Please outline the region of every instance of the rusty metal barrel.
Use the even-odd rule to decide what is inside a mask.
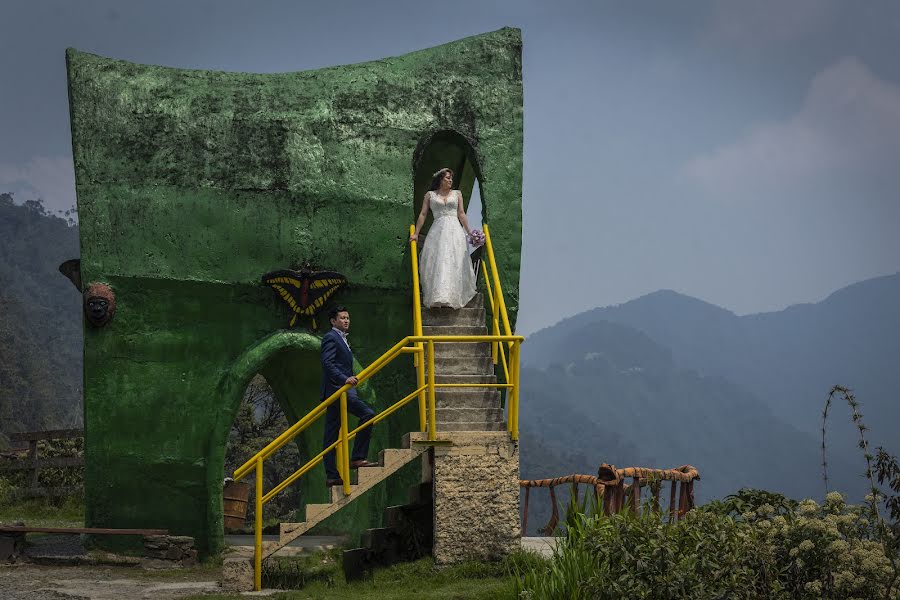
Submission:
[[[224,527],[228,529],[238,529],[244,526],[246,517],[250,488],[250,484],[242,482],[228,481],[224,483],[223,496],[224,522]]]

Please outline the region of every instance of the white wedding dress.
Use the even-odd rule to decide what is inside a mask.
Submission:
[[[464,307],[476,293],[475,278],[469,253],[466,234],[457,217],[457,211],[461,196],[459,190],[452,190],[444,203],[434,191],[428,191],[430,208],[434,219],[423,246],[420,259],[420,270],[423,302],[426,307],[450,307],[457,309]]]

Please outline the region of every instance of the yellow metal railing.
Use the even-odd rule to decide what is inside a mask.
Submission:
[[[491,311],[492,321],[491,335],[495,337],[502,335],[509,336],[513,334],[511,327],[499,276],[488,224],[483,224],[485,239],[485,255],[482,260],[482,270],[484,274],[484,282]],[[509,383],[514,380],[518,383],[519,369],[519,345],[508,342],[506,348],[499,340],[492,343],[492,358],[495,365],[500,364],[504,375],[504,382]],[[518,440],[518,411],[519,389],[517,384],[507,390],[507,428],[513,440]]]
[[[351,494],[349,441],[365,428],[373,426],[398,411],[414,399],[418,397],[420,431],[427,431],[430,442],[436,439],[436,389],[469,387],[507,389],[507,428],[513,440],[518,440],[519,349],[524,337],[512,335],[505,307],[487,225],[485,225],[486,251],[490,266],[490,278],[487,269],[483,269],[493,320],[492,335],[477,335],[425,336],[422,332],[421,309],[416,242],[411,240],[413,291],[413,317],[414,335],[404,338],[356,375],[359,385],[368,380],[401,354],[413,354],[417,375],[417,388],[400,400],[351,431],[349,427],[347,408],[347,391],[353,386],[345,384],[256,454],[234,472],[234,480],[240,480],[255,470],[255,527],[254,586],[257,591],[261,589],[262,540],[262,522],[263,506],[275,496],[319,464],[328,452],[335,451],[338,471],[343,483],[342,490],[345,496]],[[340,428],[338,439],[268,492],[263,492],[263,475],[264,461],[307,428],[337,401],[340,407]],[[502,362],[505,378],[504,383],[437,383],[435,373],[435,343],[474,343],[491,343],[494,363]]]

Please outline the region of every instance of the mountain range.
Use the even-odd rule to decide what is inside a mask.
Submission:
[[[897,400],[900,380],[900,273],[865,281],[841,289],[819,303],[798,305],[776,312],[739,316],[718,306],[665,289],[616,306],[598,308],[575,315],[528,337],[523,347],[521,422],[523,437],[541,443],[534,454],[524,442],[521,449],[523,478],[542,478],[568,474],[574,454],[583,456],[582,473],[594,473],[601,461],[622,466],[673,467],[688,463],[698,467],[702,478],[697,490],[701,498],[720,497],[745,486],[759,487],[801,498],[823,495],[821,444],[822,411],[828,392],[835,383],[851,388],[862,405],[870,442],[896,454],[900,416]],[[844,399],[832,406],[827,439],[830,484],[854,498],[863,496],[863,461]],[[549,473],[549,464],[557,462],[561,469]]]

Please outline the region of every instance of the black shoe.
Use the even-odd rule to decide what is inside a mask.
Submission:
[[[355,460],[350,463],[350,469],[355,469],[367,467],[376,467],[380,466],[379,463],[369,461],[365,459],[361,459],[359,460]]]
[[[344,482],[340,479],[327,479],[326,482],[326,487],[329,488],[335,486],[342,486]]]

